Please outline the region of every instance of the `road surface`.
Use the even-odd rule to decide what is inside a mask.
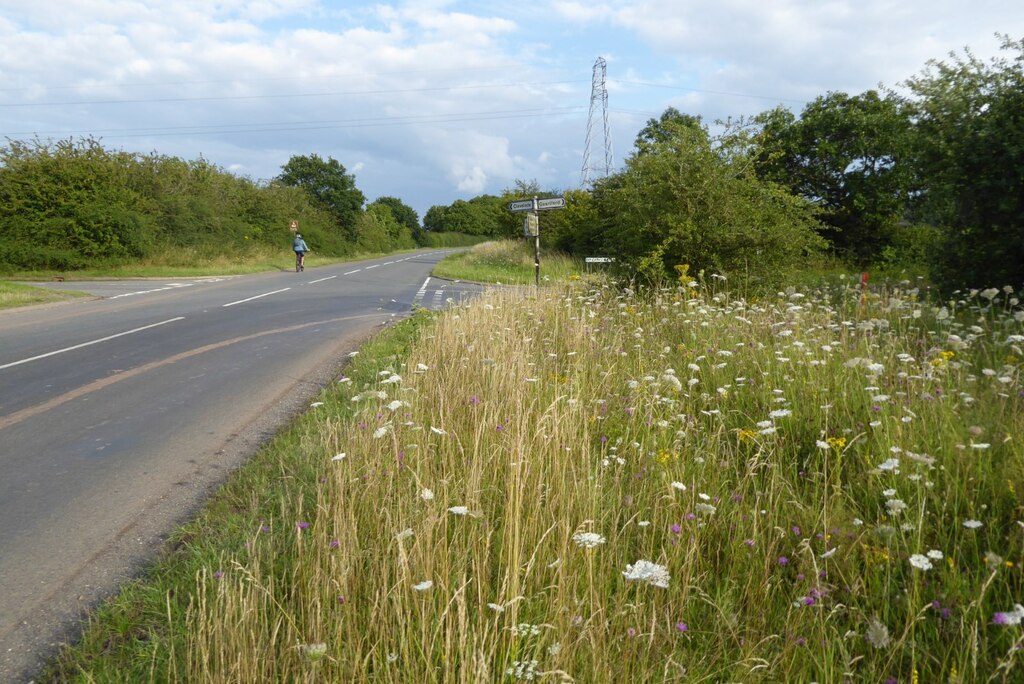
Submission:
[[[428,251],[307,270],[220,278],[55,283],[51,286],[89,291],[95,299],[0,312],[0,659],[0,682],[28,681],[62,641],[72,637],[82,612],[139,570],[171,529],[193,512],[207,493],[332,379],[339,363],[368,335],[420,306],[436,309],[482,288],[428,277],[431,269],[447,252]]]

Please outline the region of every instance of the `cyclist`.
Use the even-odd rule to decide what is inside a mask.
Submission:
[[[310,251],[308,246],[300,234],[298,232],[293,240],[293,250],[296,255],[296,272],[303,271],[304,269],[304,256],[306,252]]]

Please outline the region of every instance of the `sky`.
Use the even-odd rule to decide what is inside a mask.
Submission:
[[[621,168],[643,123],[671,106],[709,121],[752,115],[781,105],[798,114],[807,102],[830,91],[857,93],[880,86],[894,87],[925,70],[927,62],[969,49],[984,61],[998,54],[999,34],[1024,38],[1024,13],[1018,0],[631,0],[537,0],[533,2],[434,0],[364,2],[357,0],[0,0],[0,138],[55,140],[91,136],[110,149],[205,160],[235,174],[263,182],[276,176],[291,156],[314,154],[342,162],[370,202],[380,196],[398,197],[422,214],[431,206],[503,191],[523,179],[554,190],[581,187],[590,124],[589,177],[603,174],[606,149],[610,148],[613,170]],[[595,84],[594,66],[600,56],[606,63],[607,118]]]

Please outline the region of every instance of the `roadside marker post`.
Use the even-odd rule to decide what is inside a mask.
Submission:
[[[539,211],[564,208],[566,204],[565,197],[558,197],[538,199],[535,195],[532,199],[512,201],[507,208],[512,212],[529,212],[524,221],[524,237],[534,237],[535,253],[535,283],[539,288],[540,278],[540,244]]]

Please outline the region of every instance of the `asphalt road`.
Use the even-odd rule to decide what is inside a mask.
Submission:
[[[408,314],[415,305],[435,309],[480,291],[479,286],[429,278],[430,268],[448,252],[432,251],[307,270],[222,278],[53,283],[49,285],[91,292],[95,299],[0,312],[0,682],[28,681],[62,641],[73,638],[82,613],[139,571],[171,529],[191,514],[209,491],[336,376],[338,365],[374,330]]]

